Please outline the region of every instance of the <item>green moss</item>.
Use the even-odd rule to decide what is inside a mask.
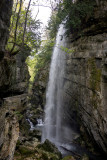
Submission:
[[[37,147],[44,150],[48,152],[53,152],[57,151],[57,149],[55,145],[53,144],[48,140],[46,140],[43,144],[39,144]]]
[[[76,159],[72,156],[67,156],[62,159],[63,160],[74,160]]]
[[[23,117],[23,116],[21,112],[19,111],[15,111],[14,113],[18,118],[19,122]]]
[[[48,152],[41,150],[41,158],[44,160],[60,160],[60,158],[58,157],[59,156],[53,153]],[[39,159],[38,158],[38,160],[39,160]]]
[[[58,160],[62,158],[60,157],[62,157],[60,152],[58,150],[54,144],[53,144],[48,140],[47,140],[42,144],[40,144],[36,147],[40,150],[38,151],[41,151],[42,154],[45,153],[47,154],[49,160]],[[45,160],[45,159],[44,158],[44,160]]]
[[[82,160],[89,160],[89,157],[85,154],[84,154],[81,159]]]
[[[22,155],[27,156],[34,154],[34,150],[32,150],[24,146],[20,146],[18,150],[20,151],[18,152]]]
[[[92,90],[96,91],[94,90],[99,90],[100,88],[101,72],[101,69],[98,69],[95,62],[95,58],[92,58],[88,60],[89,67],[90,71],[90,86],[92,89]]]
[[[90,73],[89,81],[89,85],[92,91],[92,95],[93,93],[91,100],[92,106],[95,108],[97,108],[98,99],[96,93],[98,91],[100,91],[100,87],[101,77],[101,69],[97,68],[95,60],[95,58],[91,58],[88,60],[88,64]]]

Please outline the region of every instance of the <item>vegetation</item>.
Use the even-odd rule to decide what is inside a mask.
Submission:
[[[16,54],[20,52],[27,57],[29,54],[32,55],[27,58],[27,62],[31,76],[31,82],[33,82],[34,78],[38,71],[43,70],[49,63],[51,59],[51,56],[57,31],[60,23],[66,18],[66,24],[65,24],[67,31],[67,33],[72,32],[79,32],[81,29],[82,25],[81,25],[84,20],[86,21],[92,14],[93,13],[95,1],[91,0],[92,1],[86,0],[79,0],[75,3],[74,4],[72,0],[56,0],[53,6],[52,7],[52,14],[47,28],[49,35],[48,40],[41,42],[40,37],[40,29],[39,31],[40,26],[40,22],[37,20],[32,18],[30,7],[31,3],[31,0],[29,0],[28,6],[26,8],[24,5],[24,0],[14,0],[14,2],[11,20],[10,30],[10,34],[6,49],[7,49],[7,53],[11,56]],[[73,52],[71,51],[73,50],[61,46],[60,48],[63,50],[67,53]],[[33,4],[36,5],[36,3]]]
[[[43,46],[42,45],[38,53],[39,54],[35,54],[34,57],[30,58],[32,57],[28,57],[27,61],[27,65],[28,64],[31,77],[30,81],[32,85],[32,83],[36,74],[40,71],[44,69],[49,63],[51,59],[52,51],[54,44],[54,39],[50,39],[42,42]]]
[[[88,61],[89,68],[90,72],[90,76],[89,81],[90,87],[92,90],[91,102],[94,108],[97,109],[99,103],[100,105],[101,101],[102,100],[98,99],[99,98],[95,95],[101,90],[100,86],[101,78],[101,69],[97,68],[95,61],[95,58],[90,58]]]
[[[53,37],[53,29],[55,33],[55,31],[56,31],[60,23],[65,19],[66,19],[66,21],[65,26],[67,31],[66,33],[68,36],[70,32],[72,33],[76,32],[77,33],[81,31],[85,26],[85,25],[89,19],[90,17],[90,21],[93,21],[92,14],[93,16],[94,8],[96,3],[95,2],[97,1],[89,0],[79,0],[74,3],[73,2],[72,0],[63,0],[62,2],[61,0],[56,9],[56,12],[54,16],[53,15],[49,24],[50,36]],[[89,26],[89,21],[88,24]]]
[[[23,115],[20,111],[16,111],[13,113],[17,116],[19,121],[22,120],[23,116]]]
[[[62,19],[59,17],[57,12],[55,11],[54,11],[51,16],[50,20],[48,24],[47,31],[48,29],[50,38],[53,38],[51,39],[55,38],[60,22],[61,24]]]
[[[12,13],[10,29],[10,34],[6,49],[8,54],[11,56],[16,54],[20,52],[24,53],[28,55],[29,55],[31,51],[31,54],[34,54],[36,52],[40,45],[40,33],[39,29],[40,27],[40,23],[39,21],[32,18],[30,7],[31,0],[29,0],[28,6],[26,8],[24,5],[24,0],[14,0],[14,3]]]

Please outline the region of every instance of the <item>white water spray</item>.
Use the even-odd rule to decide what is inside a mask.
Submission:
[[[54,47],[51,63],[50,70],[48,87],[46,97],[45,115],[44,125],[42,137],[42,141],[45,141],[43,140],[48,139],[54,142],[54,143],[60,141],[62,136],[65,131],[62,125],[62,117],[63,99],[63,91],[64,81],[65,63],[66,54],[62,49],[61,51],[61,46],[66,47],[66,42],[65,35],[64,37],[65,31],[64,24],[61,24],[58,31],[56,39],[56,43]]]

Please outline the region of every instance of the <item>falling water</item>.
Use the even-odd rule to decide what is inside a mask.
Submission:
[[[45,116],[44,125],[42,132],[42,142],[43,142],[47,139],[48,139],[56,145],[61,152],[63,156],[67,155],[76,154],[82,156],[85,154],[87,154],[92,160],[98,159],[98,155],[97,157],[88,151],[87,152],[86,148],[82,147],[74,142],[72,141],[79,136],[79,134],[78,130],[75,130],[75,128],[77,124],[75,122],[75,127],[70,124],[69,126],[68,124],[70,120],[71,122],[71,119],[67,120],[68,119],[64,118],[68,116],[65,114],[64,113],[67,109],[67,107],[69,106],[65,105],[65,97],[64,91],[66,91],[66,87],[64,87],[64,78],[66,75],[66,68],[65,70],[66,62],[66,53],[60,49],[64,47],[66,48],[68,43],[67,40],[64,35],[65,33],[64,24],[61,24],[58,31],[56,39],[56,43],[54,47],[51,63],[50,70],[48,86],[46,96]],[[67,111],[70,112],[70,111],[71,110]]]
[[[54,142],[58,142],[61,141],[62,138],[64,133],[66,129],[62,126],[62,119],[63,101],[63,91],[64,81],[65,63],[66,53],[61,49],[62,47],[60,46],[66,47],[66,40],[65,35],[64,37],[65,31],[64,24],[62,23],[59,27],[59,28],[56,39],[56,43],[54,47],[53,54],[51,62],[49,78],[49,80],[46,97],[45,115],[44,126],[42,137],[42,141],[45,141],[43,140],[48,139]],[[66,131],[66,132],[70,132],[68,131]]]

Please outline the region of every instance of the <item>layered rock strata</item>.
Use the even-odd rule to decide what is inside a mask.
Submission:
[[[107,152],[107,2],[104,0],[100,0],[99,3],[98,7],[95,11],[93,18],[95,21],[92,25],[86,28],[82,31],[83,36],[79,37],[78,38],[73,35],[72,42],[69,42],[69,48],[73,50],[71,54],[67,54],[66,67],[66,73],[64,79],[65,79],[64,90],[64,102],[66,109],[68,106],[68,118],[70,117],[71,124],[76,118],[74,117],[80,117],[76,119],[79,120],[80,126],[82,124],[90,136],[93,142],[94,141],[106,154]]]
[[[8,39],[9,33],[10,18],[12,10],[12,8],[13,0],[2,0],[0,3],[0,60],[2,59],[4,55],[4,51],[6,43]]]
[[[28,117],[35,126],[37,123],[37,119],[43,119],[43,116],[44,112],[43,112],[45,104],[46,98],[46,90],[48,82],[49,70],[49,64],[46,64],[46,65],[43,69],[39,71],[37,75],[36,74],[35,79],[33,85],[32,91],[31,100],[30,99],[31,105],[33,107],[29,107],[27,113]]]
[[[107,152],[107,99],[107,48],[107,38],[106,40],[107,34],[105,33],[103,34],[99,34],[95,36],[84,37],[79,39],[71,44],[71,49],[72,47],[75,51],[67,56],[66,73],[65,78],[64,76],[65,82],[64,88],[65,94],[65,107],[67,104],[71,106],[71,110],[77,113],[83,124],[87,130],[90,135],[105,152]]]
[[[24,110],[27,104],[27,92],[29,76],[28,70],[27,66],[23,60],[23,54],[19,53],[21,54],[16,55],[16,57],[10,58],[12,59],[5,57],[3,58],[0,64],[0,74],[2,75],[0,81],[0,99],[1,105],[0,110],[1,114],[0,119],[0,149],[1,149],[0,153],[0,157],[1,159],[5,159],[12,160],[13,158],[14,153],[16,144],[19,136],[19,120],[20,122],[24,115]]]

